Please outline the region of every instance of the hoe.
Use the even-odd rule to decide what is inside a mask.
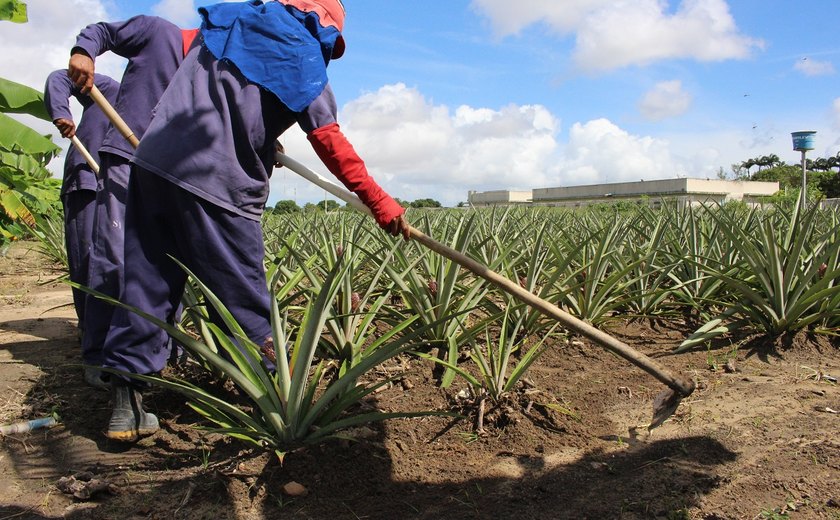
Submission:
[[[675,375],[654,360],[615,338],[573,316],[471,258],[435,240],[414,227],[410,227],[410,236],[428,248],[455,262],[526,304],[561,323],[565,327],[583,336],[640,368],[668,387],[656,395],[653,404],[653,417],[648,427],[649,431],[660,425],[674,413],[682,399],[689,396],[695,389],[694,381],[679,374]],[[321,176],[285,154],[277,152],[275,162],[284,166],[342,200],[361,212],[371,215],[370,210],[352,193]],[[138,139],[98,89],[94,86],[89,94],[124,137],[136,148]]]

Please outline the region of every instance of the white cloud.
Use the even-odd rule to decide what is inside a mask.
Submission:
[[[152,14],[162,17],[183,28],[190,28],[197,27],[200,21],[193,0],[162,0],[151,7]]]
[[[31,0],[27,2],[28,23],[21,24],[3,23],[0,33],[0,75],[5,78],[28,86],[37,90],[43,89],[46,78],[50,72],[67,67],[71,49],[80,30],[90,23],[111,19],[105,2],[94,0]],[[125,60],[113,55],[106,55],[96,59],[96,70],[120,80]],[[52,124],[27,116],[11,115],[43,134],[53,134],[56,142],[65,149],[70,146],[69,141],[62,140]],[[50,169],[57,173],[61,171],[63,159],[59,158],[51,162]],[[77,119],[81,113],[81,107],[74,102],[71,106]]]
[[[636,136],[625,131],[606,119],[597,119],[584,123],[575,123],[570,130],[569,140],[565,148],[563,161],[561,165],[562,174],[559,179],[562,185],[575,185],[608,182],[617,182],[669,178],[673,178],[687,169],[672,157],[668,142],[650,137]]]
[[[364,95],[346,105],[339,116],[342,128],[374,176],[393,196],[409,200],[430,197],[449,205],[464,200],[468,189],[502,189],[545,185],[555,176],[557,144],[555,137],[560,123],[545,107],[537,105],[509,105],[498,110],[461,106],[452,111],[446,106],[433,104],[418,91],[403,84],[394,84]],[[301,134],[292,133],[283,139],[290,156],[299,155],[318,172],[324,169],[311,153]],[[289,178],[282,178],[274,184],[272,199],[289,198],[289,188],[281,183]]]
[[[0,47],[3,51],[0,55],[0,69],[3,77],[39,89],[43,88],[45,79],[50,72],[59,68],[66,68],[75,38],[81,29],[91,23],[109,19],[108,13],[103,2],[92,0],[37,0],[27,2],[29,23],[20,24],[4,23],[0,32]],[[112,75],[121,76],[121,61],[117,59],[97,59],[97,70]]]
[[[647,92],[639,103],[639,108],[644,117],[649,120],[658,121],[663,119],[680,115],[687,111],[691,104],[692,100],[691,95],[683,90],[681,81],[676,80],[657,83],[653,89]]]
[[[574,32],[592,12],[614,4],[616,0],[531,0],[525,5],[507,0],[473,0],[472,5],[473,9],[486,15],[492,24],[497,35],[504,36],[517,33],[529,25],[540,22],[544,22],[553,30],[562,34]]]
[[[372,170],[399,177],[399,184],[411,186],[438,186],[474,184],[501,187],[539,182],[550,166],[550,157],[556,146],[555,136],[559,123],[544,107],[536,105],[521,106],[509,105],[498,110],[461,106],[452,113],[446,106],[432,104],[421,93],[402,84],[384,86],[376,92],[365,95],[348,104],[341,113],[347,133],[364,158],[374,165]]]
[[[572,58],[579,69],[590,72],[604,71],[632,65],[644,65],[667,59],[691,59],[701,61],[715,61],[747,58],[754,48],[762,48],[762,42],[740,34],[725,0],[682,0],[673,14],[667,11],[669,3],[661,0],[582,0],[555,2],[547,0],[533,3],[526,10],[519,4],[497,0],[473,0],[473,7],[488,16],[500,35],[512,34],[535,22],[542,21],[559,34],[576,33],[576,42]]]
[[[510,105],[500,108],[461,106],[454,109],[434,104],[415,89],[396,83],[364,95],[346,105],[340,113],[342,128],[379,183],[393,196],[406,200],[433,198],[448,206],[464,200],[469,190],[522,189],[567,185],[674,178],[680,175],[692,177],[713,177],[720,166],[727,170],[730,164],[742,160],[743,150],[737,143],[742,136],[730,133],[709,136],[685,135],[678,142],[630,133],[606,119],[574,123],[564,143],[559,140],[559,119],[542,106],[524,106]],[[293,199],[300,203],[319,200],[324,194],[281,168],[273,177],[271,201]],[[281,137],[288,153],[319,173],[329,175],[312,151],[302,132],[296,129]]]
[[[835,74],[835,69],[832,63],[827,61],[822,61],[805,58],[797,61],[794,65],[794,69],[807,76],[817,76]]]
[[[840,97],[834,99],[832,108],[833,120],[833,127],[840,129]]]

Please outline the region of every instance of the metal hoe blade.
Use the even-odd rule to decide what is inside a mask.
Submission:
[[[670,388],[666,388],[655,396],[653,404],[653,417],[648,427],[649,431],[661,425],[666,420],[673,415],[682,400],[685,396],[679,394]]]

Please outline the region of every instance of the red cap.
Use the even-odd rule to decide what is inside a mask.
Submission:
[[[343,29],[345,17],[345,10],[341,0],[278,0],[283,4],[292,6],[305,13],[314,12],[318,14],[322,27],[335,27],[341,33]],[[343,37],[340,33],[333,49],[332,58],[337,59],[341,57],[345,51],[345,42]]]

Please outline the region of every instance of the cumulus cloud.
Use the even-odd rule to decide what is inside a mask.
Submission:
[[[827,61],[822,61],[805,58],[797,61],[794,65],[794,69],[800,72],[806,76],[818,76],[834,74],[835,73],[835,69],[832,63]]]
[[[505,0],[473,0],[472,5],[473,9],[488,17],[497,35],[504,36],[517,33],[529,25],[540,22],[544,22],[553,30],[561,34],[571,33],[577,30],[591,13],[614,4],[616,0],[532,0],[525,5]]]
[[[550,165],[550,157],[556,146],[555,136],[560,122],[541,105],[509,106],[497,109],[461,106],[452,111],[446,106],[433,104],[418,91],[403,84],[384,86],[376,92],[364,95],[345,106],[341,116],[348,135],[366,159],[383,175],[398,177],[402,184],[443,186],[458,183],[463,185],[471,183],[500,187],[539,182]]]
[[[525,10],[519,4],[497,0],[473,0],[473,7],[488,17],[500,36],[515,33],[536,22],[542,22],[560,35],[575,33],[576,39],[573,60],[579,69],[590,72],[600,72],[633,65],[645,65],[665,59],[691,59],[701,61],[715,61],[747,58],[753,49],[764,47],[761,41],[741,35],[725,0],[682,0],[673,14],[667,11],[668,3],[660,0],[579,0],[556,2],[548,0],[533,3]]]
[[[105,2],[94,0],[40,0],[27,2],[28,23],[20,24],[3,23],[0,33],[0,69],[2,77],[39,90],[43,89],[46,78],[51,71],[67,67],[71,49],[80,30],[88,24],[111,19]],[[120,80],[125,60],[113,55],[106,55],[96,59],[96,70]],[[61,139],[57,131],[50,123],[27,116],[12,115],[42,134],[52,134],[59,145],[66,149],[70,143]],[[59,171],[64,160],[56,158],[50,166],[53,171]],[[77,119],[81,113],[81,107],[74,102],[71,106]]]
[[[416,89],[396,83],[363,95],[342,108],[339,120],[344,131],[368,166],[371,173],[390,194],[405,200],[433,198],[449,206],[466,199],[467,191],[512,190],[569,185],[671,178],[681,175],[705,177],[713,176],[718,168],[736,160],[723,157],[730,152],[708,146],[698,150],[696,136],[685,137],[684,156],[671,142],[648,136],[634,135],[606,119],[574,123],[563,143],[558,118],[541,105],[510,105],[499,108],[460,106],[453,109],[432,102]],[[299,181],[288,171],[279,170],[272,182],[272,199],[317,200],[323,193]],[[302,133],[296,129],[285,134],[282,139],[289,154],[321,173],[326,172]],[[722,142],[735,141],[731,135]]]
[[[27,2],[29,23],[20,24],[5,23],[0,34],[0,47],[3,51],[0,55],[0,67],[3,77],[38,89],[42,88],[47,75],[52,71],[59,68],[66,68],[72,47],[76,36],[82,28],[91,23],[109,19],[109,14],[103,2],[92,0],[40,0],[36,2]],[[98,70],[113,75],[121,76],[120,60],[97,60]]]
[[[511,105],[496,109],[463,105],[454,109],[431,102],[418,91],[403,84],[386,85],[375,92],[365,94],[343,107],[340,119],[343,130],[366,163],[372,175],[394,196],[408,200],[431,197],[449,205],[465,199],[467,190],[511,189],[547,185],[556,175],[557,134],[560,123],[545,107],[538,105]],[[291,156],[299,154],[307,160],[317,161],[307,149],[310,145],[294,132],[283,142]],[[281,177],[273,190],[281,190],[288,197],[289,190],[280,183],[290,179]]]
[[[676,80],[657,83],[652,90],[646,93],[639,104],[639,108],[644,117],[649,120],[658,121],[666,118],[673,117],[683,114],[690,107],[692,100],[691,95],[683,90],[681,81]]]
[[[563,185],[573,185],[612,182],[634,181],[677,177],[678,173],[683,172],[687,169],[673,158],[667,141],[644,136],[635,136],[620,128],[607,119],[598,119],[583,123],[576,123],[570,128],[569,140],[565,148],[560,179]]]
[[[152,13],[166,19],[179,26],[185,28],[198,26],[199,20],[196,7],[193,0],[162,0],[151,7]]]

